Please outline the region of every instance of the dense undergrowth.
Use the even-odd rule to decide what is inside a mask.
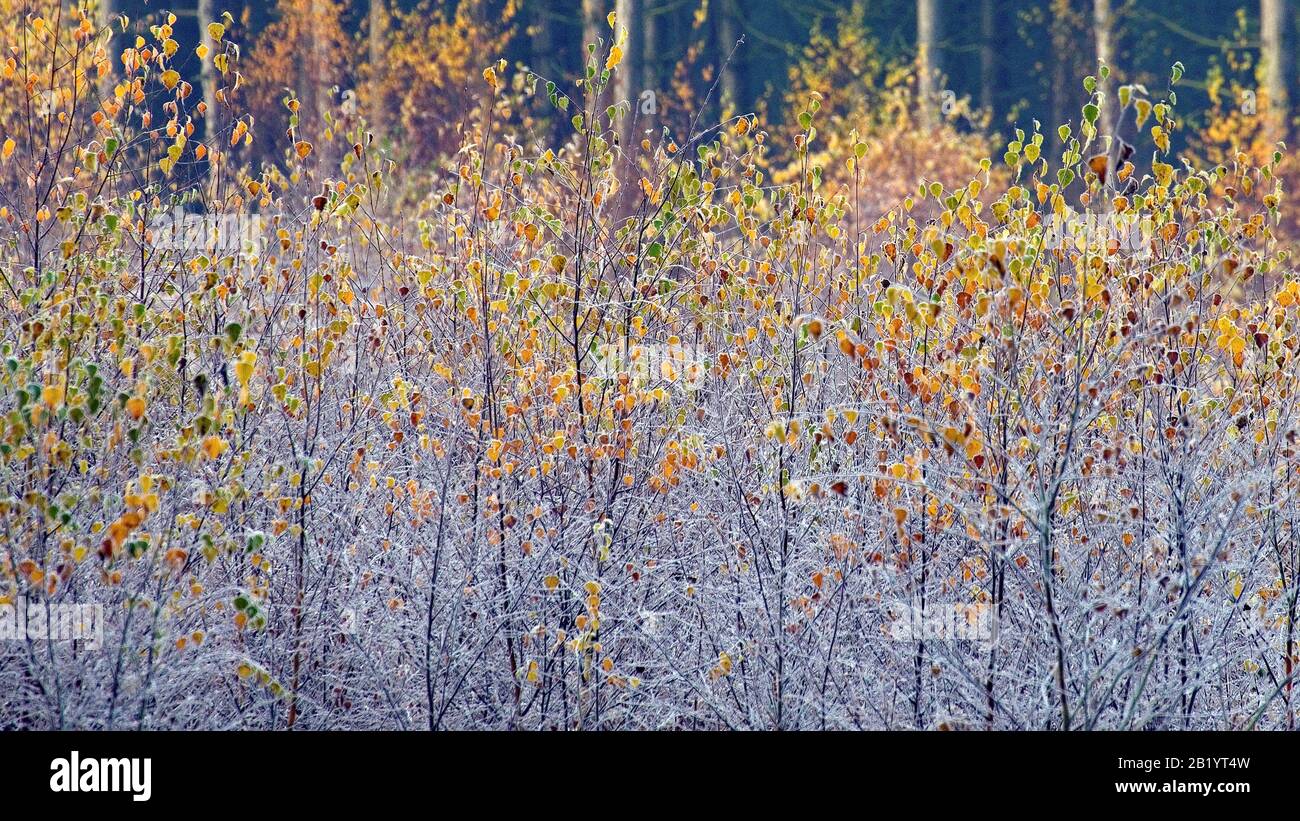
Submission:
[[[1273,231],[1282,208],[1274,156],[1231,155],[1216,166],[1187,166],[1166,152],[1175,112],[1165,96],[1125,87],[1103,105],[1091,77],[1074,127],[1022,134],[956,182],[921,171],[883,205],[877,140],[809,88],[794,130],[773,137],[754,115],[676,131],[626,128],[607,87],[620,59],[614,27],[577,85],[495,64],[477,76],[460,148],[427,176],[399,164],[358,116],[306,132],[290,97],[276,125],[241,114],[237,54],[220,20],[209,29],[222,110],[207,111],[169,62],[180,48],[165,21],[112,56],[91,22],[68,14],[5,23],[0,281],[0,594],[5,604],[102,604],[102,642],[0,641],[0,725],[25,727],[388,728],[1291,728],[1297,578],[1295,398],[1300,283]],[[1152,138],[1156,152],[1132,157],[1097,131],[1111,117]],[[285,151],[274,163],[249,161],[245,143],[274,130]],[[954,637],[925,626],[955,612],[985,632]],[[941,121],[912,143],[937,146],[966,138]],[[519,127],[523,105],[558,117],[559,129]],[[209,219],[191,233],[173,231],[178,207]]]

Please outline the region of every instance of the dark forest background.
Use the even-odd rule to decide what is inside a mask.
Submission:
[[[391,47],[394,37],[427,46],[428,61],[451,60],[448,46],[472,47],[463,58],[480,69],[498,56],[569,86],[581,73],[587,41],[610,38],[605,16],[613,10],[631,31],[623,71],[634,91],[655,90],[661,104],[688,106],[711,118],[728,111],[764,113],[772,123],[789,116],[785,99],[800,68],[843,59],[845,41],[858,43],[868,69],[884,74],[890,66],[913,65],[923,93],[943,95],[982,116],[967,121],[1006,138],[1017,125],[1028,129],[1036,118],[1049,131],[1075,114],[1083,95],[1078,79],[1097,70],[1099,56],[1111,65],[1114,81],[1163,89],[1176,60],[1184,66],[1177,94],[1185,129],[1173,135],[1175,147],[1182,147],[1187,135],[1205,128],[1222,91],[1234,83],[1238,90],[1226,106],[1254,106],[1255,87],[1266,87],[1272,104],[1288,124],[1298,81],[1290,54],[1300,9],[1284,0],[1255,2],[1120,0],[975,0],[966,3],[935,0],[438,0],[280,0],[276,2],[199,1],[192,5],[134,0],[116,0],[110,8],[143,27],[167,10],[176,13],[178,38],[192,42],[199,37],[198,19],[212,20],[229,11],[248,55],[264,61],[272,47],[284,50],[283,85],[294,84],[293,74],[332,83],[335,96],[358,82],[355,66]],[[310,64],[311,40],[340,39],[355,52],[341,51],[341,64],[332,72]],[[455,98],[458,80],[477,77],[477,69],[460,78],[451,70],[440,93]],[[410,79],[394,64],[389,81],[399,86]],[[272,33],[276,45],[258,42]]]

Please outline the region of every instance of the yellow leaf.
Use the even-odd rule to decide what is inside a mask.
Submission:
[[[1168,186],[1172,180],[1174,170],[1173,166],[1165,163],[1154,162],[1152,166],[1152,170],[1158,182],[1162,186]]]
[[[252,376],[257,357],[256,352],[249,350],[245,350],[241,355],[235,366],[236,375],[241,385],[247,386]]]
[[[64,398],[64,389],[60,386],[53,385],[45,387],[42,391],[42,399],[45,405],[52,410],[54,410],[61,406]]]
[[[170,90],[174,88],[180,80],[180,76],[178,72],[172,69],[168,69],[160,76],[160,80],[167,89]]]
[[[1165,152],[1169,152],[1170,143],[1168,134],[1162,127],[1157,125],[1152,127],[1151,132],[1153,140],[1159,149]]]
[[[304,159],[310,155],[313,149],[312,143],[305,141],[300,141],[295,144],[296,152],[299,158]]]
[[[224,35],[225,31],[225,27],[222,23],[214,22],[208,25],[207,30],[209,37],[215,41],[220,41]]]
[[[205,453],[209,458],[214,460],[220,457],[229,447],[228,443],[216,436],[210,435],[203,440],[202,447]]]
[[[11,138],[6,138],[4,142],[3,147],[0,151],[0,158],[7,160],[10,158],[14,151],[16,146],[15,141]]]
[[[135,420],[142,418],[146,408],[146,402],[142,397],[134,396],[127,400],[126,405],[127,413]]]

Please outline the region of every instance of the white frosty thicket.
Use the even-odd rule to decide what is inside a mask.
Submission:
[[[72,110],[71,127],[1,165],[10,231],[0,243],[0,726],[44,728],[1291,728],[1295,722],[1296,492],[1297,279],[1271,234],[1278,206],[1273,167],[1175,168],[1167,158],[1171,110],[1131,88],[1123,108],[1157,146],[1144,168],[1098,147],[1092,102],[1050,173],[1039,157],[1043,134],[1019,134],[1001,162],[964,187],[930,184],[883,215],[860,205],[872,182],[864,143],[818,147],[815,98],[792,139],[790,182],[770,183],[767,134],[748,116],[679,140],[659,131],[618,147],[600,96],[618,54],[592,56],[594,91],[584,104],[543,81],[491,68],[464,148],[434,180],[406,180],[361,126],[292,138],[282,164],[249,170],[238,159],[250,123],[228,110],[201,155],[185,127],[193,106],[164,59],[127,49],[125,75],[162,97],[151,132],[131,130],[129,92],[99,120]],[[531,92],[547,96],[573,130],[561,150],[507,117]],[[190,231],[153,235],[158,217],[203,211],[196,225],[257,225],[266,235],[235,250]],[[1063,232],[1069,213],[1103,215]]]

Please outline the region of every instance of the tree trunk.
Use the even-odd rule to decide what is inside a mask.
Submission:
[[[387,34],[387,15],[383,0],[369,0],[368,10],[367,33],[368,62],[371,70],[371,81],[377,83],[379,73],[385,61]],[[370,109],[367,113],[369,129],[381,141],[386,132],[386,119],[384,109],[384,101],[381,94],[374,93]]]
[[[1107,65],[1113,73],[1113,32],[1114,20],[1110,0],[1093,0],[1093,29],[1095,44],[1095,52],[1098,72],[1102,64]],[[1098,73],[1098,87],[1102,94],[1098,124],[1098,138],[1103,140],[1102,145],[1106,146],[1104,139],[1111,131],[1109,120],[1112,115],[1112,108],[1110,104],[1111,79],[1102,80]]]
[[[106,98],[111,92],[115,67],[119,62],[119,55],[114,53],[114,47],[115,37],[117,33],[115,20],[117,13],[116,3],[112,0],[99,0],[96,10],[96,24],[102,33],[106,28],[108,33],[99,35],[103,38],[107,58],[109,71],[98,79],[97,87],[101,98]]]
[[[936,0],[917,0],[917,46],[918,94],[922,118],[925,124],[931,126],[938,121],[938,79],[941,68],[941,57],[938,47],[939,18]]]
[[[605,0],[582,0],[581,10],[582,14],[583,44],[582,58],[585,66],[587,58],[586,47],[603,39],[608,45],[608,37],[603,36],[607,30],[605,19],[607,13]]]
[[[720,2],[716,4],[715,29],[718,47],[718,58],[720,66],[720,105],[723,110],[734,109],[739,105],[742,92],[742,83],[741,72],[738,65],[740,53],[737,43],[739,36],[734,13],[727,2]]]
[[[1064,148],[1056,128],[1066,123],[1070,117],[1068,113],[1071,103],[1072,86],[1070,80],[1074,63],[1069,57],[1069,47],[1072,9],[1070,0],[1053,0],[1051,12],[1051,36],[1053,52],[1053,63],[1051,97],[1052,116],[1050,125],[1059,150]]]
[[[1287,9],[1287,0],[1261,0],[1260,18],[1261,22],[1261,67],[1263,75],[1263,90],[1267,107],[1266,126],[1270,140],[1285,139],[1288,118],[1287,59],[1285,44],[1285,25]]]
[[[612,34],[616,39],[620,30],[627,28],[627,38],[623,48],[623,58],[613,77],[615,103],[626,100],[634,106],[638,93],[638,87],[643,71],[642,61],[644,40],[643,19],[643,0],[617,0],[615,30]]]
[[[113,22],[117,13],[115,0],[99,0],[97,6],[96,23],[101,27],[107,26]]]
[[[643,0],[617,0],[615,39],[622,29],[626,28],[627,34],[622,62],[616,69],[613,79],[614,105],[626,101],[629,108],[619,126],[619,140],[625,152],[631,152],[634,142],[639,142],[633,135],[643,126],[639,121],[638,99],[643,72],[644,38],[643,22],[644,18]]]
[[[614,72],[612,104],[619,105],[626,101],[627,109],[618,123],[617,134],[621,155],[619,172],[622,194],[618,203],[620,212],[626,211],[634,200],[637,190],[635,183],[638,176],[636,159],[639,155],[640,135],[647,126],[645,118],[641,115],[638,103],[641,82],[644,70],[644,0],[617,0],[614,38],[618,38],[620,30],[627,29],[623,60]]]
[[[325,109],[324,78],[325,66],[323,58],[324,43],[322,42],[321,25],[325,11],[320,0],[306,0],[302,23],[302,48],[297,64],[296,89],[300,100],[299,126],[300,134],[310,134],[321,126]]]
[[[981,107],[988,111],[993,111],[998,80],[998,65],[997,60],[998,32],[996,22],[997,0],[982,0],[981,15]]]
[[[207,49],[207,54],[200,62],[200,81],[202,98],[205,108],[202,127],[203,141],[210,147],[215,145],[219,129],[216,73],[213,61],[220,46],[210,35],[208,29],[210,23],[218,21],[214,13],[212,0],[197,0],[197,19],[200,41]]]
[[[561,74],[558,69],[556,57],[556,41],[554,27],[552,0],[536,0],[533,4],[533,22],[530,49],[529,67],[541,77],[559,83]]]
[[[658,60],[658,10],[652,13],[650,6],[650,0],[642,0],[643,5],[641,17],[643,35],[641,39],[642,47],[642,70],[641,81],[642,91],[649,90],[657,94],[659,89]]]
[[[1093,9],[1093,25],[1096,49],[1096,58],[1099,64],[1104,63],[1108,65],[1113,62],[1113,26],[1114,20],[1110,0],[1094,0]]]

